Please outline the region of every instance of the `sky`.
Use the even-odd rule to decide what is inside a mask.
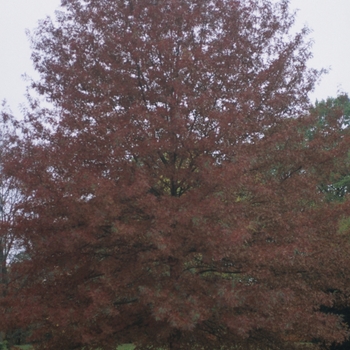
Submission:
[[[314,41],[313,52],[314,57],[309,63],[310,67],[319,69],[324,68],[330,69],[329,73],[323,77],[320,83],[310,97],[312,102],[332,96],[336,96],[338,92],[350,92],[350,19],[350,0],[290,0],[290,8],[294,10],[298,9],[297,19],[295,29],[301,28],[305,24],[313,30],[309,37]],[[26,102],[25,95],[27,83],[22,77],[25,73],[32,77],[38,77],[33,69],[30,57],[31,53],[29,40],[26,35],[26,29],[33,30],[37,25],[38,21],[48,15],[54,17],[54,11],[59,8],[60,0],[0,0],[0,101],[6,99],[9,106],[16,116],[20,114],[20,104]]]

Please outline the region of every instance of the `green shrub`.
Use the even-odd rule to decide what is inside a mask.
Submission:
[[[0,350],[8,350],[7,343],[7,341],[4,341],[0,343]]]

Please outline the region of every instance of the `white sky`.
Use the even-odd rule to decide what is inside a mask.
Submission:
[[[324,77],[316,90],[311,96],[312,101],[330,96],[336,96],[338,91],[350,92],[350,0],[290,0],[291,9],[299,9],[296,26],[300,28],[304,23],[314,30],[310,37],[314,39],[315,43],[313,49],[314,57],[310,63],[311,68],[331,68],[330,73]],[[19,104],[25,102],[24,96],[27,83],[21,77],[25,72],[30,76],[35,77],[30,58],[30,46],[24,30],[36,28],[37,21],[48,15],[52,16],[60,4],[60,0],[0,0],[0,101],[6,99],[14,113],[19,117]]]

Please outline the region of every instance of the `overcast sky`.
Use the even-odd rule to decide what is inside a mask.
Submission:
[[[336,96],[337,92],[341,91],[350,93],[350,19],[350,0],[290,0],[291,9],[299,9],[296,26],[300,28],[303,24],[307,24],[314,31],[310,36],[314,41],[313,51],[314,57],[310,62],[310,66],[316,68],[331,68],[329,74],[324,76],[320,84],[311,96],[312,101],[330,96]],[[25,101],[25,95],[26,82],[20,77],[25,73],[35,77],[30,58],[30,46],[24,30],[35,28],[38,20],[43,18],[47,15],[53,16],[60,3],[60,0],[0,0],[0,102],[5,98],[16,116],[19,112],[19,104]]]

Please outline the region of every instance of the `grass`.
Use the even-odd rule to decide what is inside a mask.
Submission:
[[[136,347],[132,344],[126,344],[124,345],[119,346],[118,345],[117,350],[132,350]]]

